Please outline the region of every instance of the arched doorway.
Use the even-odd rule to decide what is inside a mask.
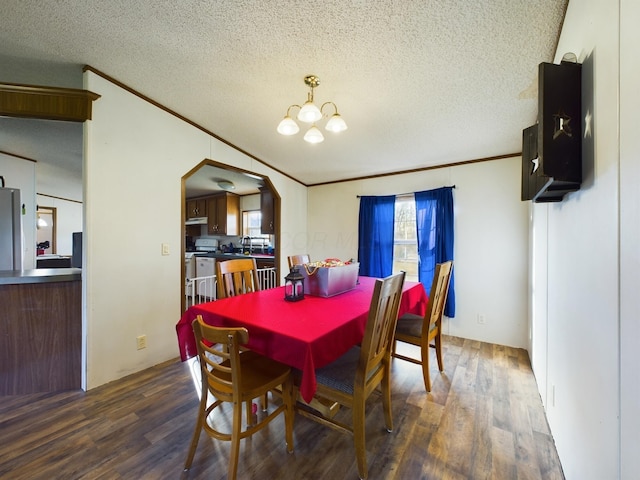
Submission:
[[[247,231],[256,232],[255,224],[252,231],[247,229],[242,223],[243,212],[259,213],[261,217],[269,220],[261,225],[263,236],[268,236],[272,249],[276,285],[280,284],[279,266],[280,262],[280,196],[267,176],[217,162],[206,158],[182,177],[182,253],[185,258],[185,262],[181,277],[182,281],[182,312],[188,307],[186,285],[186,280],[189,268],[188,251],[194,249],[194,237],[217,239],[219,247],[240,244]],[[238,229],[234,229],[232,219],[227,219],[223,222],[213,222],[212,216],[217,215],[212,207],[212,197],[228,196],[239,202],[238,215]],[[255,219],[255,215],[250,216],[244,215],[245,219],[250,218]],[[207,205],[211,211],[207,213]]]

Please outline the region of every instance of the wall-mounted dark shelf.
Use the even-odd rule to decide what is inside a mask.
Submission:
[[[581,99],[581,65],[576,63],[563,62],[559,65],[544,63],[539,64],[539,76],[538,123],[523,130],[522,177],[522,200],[532,200],[537,203],[562,201],[567,193],[579,190],[582,182],[582,122]]]

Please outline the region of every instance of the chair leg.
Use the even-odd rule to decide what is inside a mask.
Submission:
[[[242,429],[242,405],[234,405],[233,413],[230,455],[229,458],[228,479],[235,480],[237,476],[237,472],[240,443],[240,436]]]
[[[353,432],[358,471],[360,479],[366,479],[368,474],[367,469],[366,449],[365,438],[365,401],[364,399],[360,402],[356,402],[353,406]]]
[[[430,355],[428,342],[424,342],[421,346],[421,355],[423,375],[424,382],[426,391],[429,392],[431,391],[431,386],[429,368],[429,357]]]
[[[288,453],[293,453],[294,448],[293,437],[293,429],[295,412],[294,405],[294,388],[293,379],[290,374],[282,386],[283,394],[283,401],[285,405],[285,421],[286,443]]]
[[[444,372],[442,353],[442,346],[441,335],[439,331],[435,338],[435,345],[438,367],[440,372]]]
[[[382,394],[383,408],[385,420],[385,425],[388,432],[392,432],[393,428],[393,424],[391,408],[391,399],[390,376],[390,370],[385,375],[380,384]]]
[[[194,431],[188,454],[185,464],[184,470],[188,470],[191,467],[195,454],[199,440],[203,427],[205,419],[205,414],[208,390],[203,391],[201,395],[201,399],[198,414]]]
[[[246,401],[245,404],[246,421],[248,426],[250,426],[254,425],[253,416],[253,402],[251,401]]]
[[[262,400],[262,409],[263,411],[267,411],[269,402],[268,397],[268,392],[265,392],[265,393],[261,400]]]

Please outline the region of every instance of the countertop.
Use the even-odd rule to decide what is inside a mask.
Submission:
[[[82,270],[78,268],[48,268],[44,269],[20,270],[8,270],[0,271],[0,285],[28,284],[58,282],[77,281],[81,280],[81,274]]]
[[[204,254],[196,254],[195,257],[207,257],[219,259],[231,259],[252,258],[265,260],[274,259],[274,255],[253,253],[254,254],[245,255],[241,253],[208,253]]]

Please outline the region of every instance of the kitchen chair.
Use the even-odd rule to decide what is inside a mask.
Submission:
[[[305,264],[310,263],[310,256],[307,254],[298,254],[300,255],[296,255],[288,256],[288,266],[290,270],[294,265],[301,265]]]
[[[441,323],[449,286],[452,268],[452,261],[437,264],[435,271],[430,293],[426,314],[422,316],[409,313],[403,315],[398,321],[396,329],[392,355],[397,358],[414,363],[422,365],[423,375],[426,391],[430,393],[431,389],[429,366],[429,347],[435,348],[438,366],[440,372],[444,371],[442,356]],[[396,353],[396,344],[400,341],[421,347],[421,360]]]
[[[353,435],[359,475],[361,479],[367,478],[367,466],[365,442],[365,403],[370,394],[380,385],[382,392],[382,400],[386,427],[389,432],[393,429],[391,409],[390,380],[390,370],[391,348],[394,330],[398,319],[398,311],[405,276],[403,272],[383,279],[376,280],[363,340],[360,346],[354,346],[344,355],[328,365],[316,370],[317,389],[316,394],[319,398],[335,402],[352,410],[352,425],[347,425],[327,416],[303,403],[296,404],[297,412],[324,425]],[[294,370],[294,384],[299,385],[299,371]]]
[[[192,324],[196,340],[201,369],[202,383],[202,391],[195,428],[185,466],[185,471],[191,467],[201,432],[204,429],[208,435],[219,440],[231,442],[228,472],[228,479],[235,479],[237,474],[240,440],[250,436],[266,426],[283,411],[285,418],[285,434],[288,453],[293,452],[293,417],[295,413],[293,403],[293,385],[290,367],[248,350],[241,351],[240,345],[248,343],[248,331],[244,328],[220,328],[208,326],[199,314]],[[282,385],[283,403],[261,420],[242,429],[242,404],[271,390]],[[212,415],[214,410],[226,402],[232,403],[231,432],[217,430]],[[215,350],[210,345],[220,343],[227,345],[226,351]],[[213,402],[208,406],[209,394]],[[218,423],[227,424],[223,421]]]
[[[217,294],[220,299],[260,290],[260,286],[258,278],[257,269],[255,258],[244,258],[217,262],[216,263]]]
[[[216,263],[216,278],[218,299],[221,299],[260,290],[260,286],[257,274],[257,265],[254,258],[244,258],[242,259],[233,259]],[[250,413],[252,410],[252,402],[247,402],[246,406],[248,424],[251,425],[253,417]],[[268,406],[268,397],[266,391],[262,400],[263,410],[266,410]],[[223,343],[223,349],[227,348]]]

